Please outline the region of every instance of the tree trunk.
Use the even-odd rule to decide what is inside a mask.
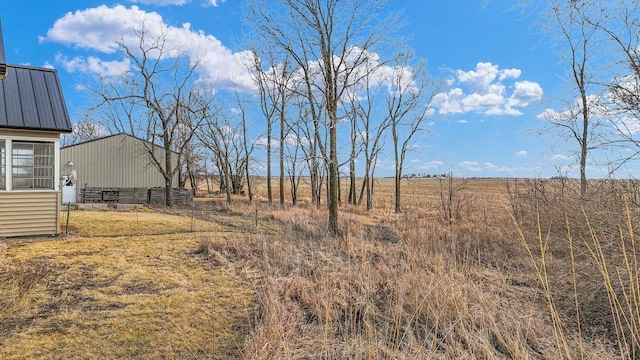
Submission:
[[[173,201],[172,182],[172,163],[171,158],[172,152],[169,146],[165,145],[165,170],[163,173],[165,180],[165,185],[166,207],[173,207],[174,203]],[[169,144],[166,140],[164,144]]]
[[[330,147],[329,180],[329,231],[336,236],[339,232],[338,215],[338,171],[337,148],[337,135],[336,128],[337,122],[335,118],[330,119]]]
[[[271,173],[271,121],[267,119],[267,177],[267,190],[268,204],[271,205],[273,200],[272,192]],[[282,147],[282,144],[279,145]]]
[[[282,90],[280,118],[280,141],[279,164],[280,169],[279,188],[279,198],[281,207],[284,207],[285,200],[284,193],[285,176],[284,163],[285,122],[285,113],[284,115],[285,107],[284,90]],[[294,169],[294,179],[295,177],[295,167]],[[294,158],[293,162],[297,161]]]
[[[400,214],[401,210],[401,196],[400,198],[401,190],[401,174],[398,172],[396,172],[395,179],[395,212]]]
[[[588,149],[589,113],[587,97],[586,93],[583,93],[582,97],[583,109],[582,108],[583,123],[582,128],[583,126],[582,140],[580,143],[581,147],[580,166],[580,188],[581,198],[585,201],[587,194],[587,189],[586,166]]]
[[[354,118],[351,122],[351,149],[349,165],[349,182],[348,203],[352,205],[356,205],[356,182],[355,167],[356,145],[356,119]]]

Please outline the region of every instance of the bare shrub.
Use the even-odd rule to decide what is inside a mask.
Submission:
[[[462,219],[462,211],[469,200],[470,196],[467,192],[468,183],[466,179],[454,179],[452,174],[446,177],[439,177],[441,208],[444,220],[450,225]]]
[[[519,211],[514,218],[521,232],[520,238],[527,249],[556,327],[559,342],[566,349],[570,348],[566,343],[567,334],[576,333],[581,340],[601,338],[613,345],[622,358],[634,359],[640,357],[640,298],[638,290],[639,269],[637,259],[640,250],[635,243],[634,227],[640,222],[640,213],[629,199],[635,199],[635,188],[626,181],[609,180],[593,181],[590,185],[592,191],[587,199],[576,195],[576,186],[569,181],[561,182],[557,180],[543,183],[538,182],[521,185],[518,192],[510,191],[511,209]]]

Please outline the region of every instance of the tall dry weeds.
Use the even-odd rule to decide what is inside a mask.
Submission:
[[[343,213],[343,236],[335,239],[326,232],[326,217],[323,211],[301,207],[278,210],[263,209],[258,233],[247,234],[243,241],[204,238],[202,246],[215,258],[253,268],[261,279],[257,295],[257,310],[244,345],[244,357],[254,359],[514,359],[586,358],[607,358],[611,351],[598,339],[584,339],[571,331],[564,333],[562,345],[556,342],[554,323],[549,315],[545,294],[513,226],[506,207],[497,201],[475,194],[467,200],[461,220],[451,224],[438,215],[438,208],[427,206],[398,215]]]
[[[558,346],[564,349],[563,358],[574,358],[574,347],[568,344],[568,338],[578,339],[580,345],[597,338],[611,348],[617,357],[625,359],[640,359],[640,305],[638,248],[635,237],[635,228],[640,222],[638,206],[631,206],[636,193],[628,193],[629,182],[610,180],[597,182],[591,185],[592,192],[586,200],[576,195],[576,184],[564,181],[538,181],[521,185],[519,193],[511,193],[511,207],[514,211],[514,219],[520,232],[519,236],[531,259],[548,306],[548,314],[552,317]],[[589,357],[582,347],[579,356]]]

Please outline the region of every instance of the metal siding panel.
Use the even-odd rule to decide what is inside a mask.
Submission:
[[[6,84],[5,91],[5,98],[7,110],[6,112],[7,120],[7,126],[14,127],[23,127],[25,126],[22,113],[21,102],[18,84],[17,73],[15,68],[10,67],[8,70],[8,76],[2,81]]]
[[[7,112],[5,96],[5,81],[0,81],[0,127],[2,126],[6,126],[8,125],[7,120]]]
[[[37,72],[31,72],[31,76],[33,88],[33,92],[35,101],[35,106],[37,113],[37,119],[41,128],[56,128],[56,124],[52,112],[51,100],[43,72]]]
[[[32,74],[28,71],[17,71],[18,91],[20,99],[20,106],[22,110],[23,122],[24,126],[28,128],[42,128],[38,118],[37,108],[35,104],[36,100],[32,79]]]
[[[73,161],[78,175],[78,192],[85,186],[92,187],[143,187],[147,188],[156,187],[164,187],[164,179],[160,173],[153,164],[141,140],[125,134],[119,134],[61,149],[61,164],[62,173],[66,174],[71,170],[66,165],[67,161]],[[163,149],[157,148],[158,154],[163,155]],[[177,176],[174,183],[177,188]]]
[[[71,132],[72,128],[71,123],[66,106],[61,86],[56,72],[47,72],[42,74],[44,74],[46,83],[46,87],[48,90],[52,112],[54,128],[57,129],[65,129]]]

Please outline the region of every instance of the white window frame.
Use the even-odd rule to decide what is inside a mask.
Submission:
[[[0,136],[0,140],[5,140],[5,184],[6,186],[4,190],[0,190],[0,192],[7,192],[11,191],[16,192],[31,192],[36,191],[40,192],[53,191],[59,191],[60,187],[60,139],[45,137],[21,136],[5,135],[7,136]],[[13,154],[13,141],[22,142],[40,142],[53,143],[54,149],[54,157],[53,161],[54,173],[54,187],[51,189],[13,189],[13,171],[12,166],[13,162],[12,158]]]

